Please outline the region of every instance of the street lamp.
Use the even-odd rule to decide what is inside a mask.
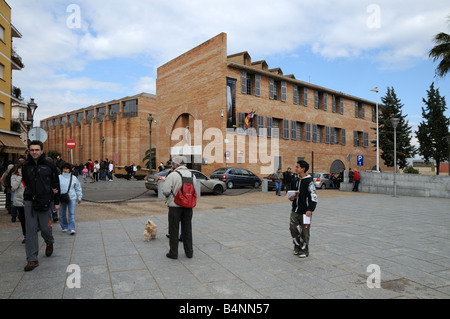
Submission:
[[[371,89],[370,91],[376,92],[376,170],[377,172],[381,171],[379,169],[379,126],[378,119],[379,115],[378,106],[378,91],[379,93],[378,87]]]
[[[150,145],[149,152],[149,174],[153,173],[152,172],[152,123],[154,119],[152,116],[152,114],[149,114],[149,116],[147,119],[149,123],[149,142],[150,140],[149,147]]]
[[[103,137],[101,138],[102,146],[102,154],[101,159],[103,163],[104,155],[104,146],[105,138]]]
[[[396,195],[396,177],[397,163],[397,159],[396,152],[397,154],[396,137],[396,128],[399,123],[400,119],[398,118],[391,118],[391,122],[394,128],[394,197],[398,197]]]
[[[29,108],[31,115],[31,127],[33,127],[34,121],[34,114],[38,106],[34,101],[34,98],[31,98],[29,103],[27,105],[28,109]]]
[[[449,171],[449,176],[450,174],[450,135],[447,135],[446,138],[448,145],[448,152],[449,152],[448,156],[448,160],[449,166],[448,165]]]

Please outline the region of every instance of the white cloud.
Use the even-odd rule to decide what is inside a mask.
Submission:
[[[117,99],[122,93],[135,94],[144,91],[155,93],[155,68],[220,33],[225,31],[228,35],[228,54],[247,50],[254,59],[267,59],[276,54],[299,55],[299,50],[311,49],[315,54],[331,59],[368,58],[378,63],[379,68],[404,68],[414,65],[418,60],[427,59],[427,52],[431,48],[433,35],[441,31],[448,31],[447,17],[450,12],[450,4],[446,1],[396,1],[378,0],[375,7],[380,9],[379,21],[373,18],[374,11],[367,10],[373,1],[361,0],[329,1],[323,0],[237,1],[176,0],[168,1],[79,0],[75,3],[79,8],[80,28],[69,28],[67,21],[71,14],[67,9],[74,1],[34,0],[11,0],[13,23],[23,35],[23,39],[15,39],[14,43],[26,66],[22,71],[13,71],[14,84],[20,87],[26,96],[33,96],[39,104],[59,113],[58,105],[82,107],[98,103],[98,98],[107,98],[113,93]],[[118,64],[122,59],[136,59],[148,68],[149,74],[129,75],[140,80],[133,83],[118,83],[100,74],[88,75],[84,73],[93,62],[113,60]],[[88,89],[97,91],[90,95],[84,91]],[[133,88],[137,92],[127,92]]]

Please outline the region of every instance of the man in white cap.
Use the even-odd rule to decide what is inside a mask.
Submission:
[[[180,221],[182,225],[182,234],[185,253],[188,258],[192,258],[193,254],[192,233],[192,223],[193,209],[180,206],[173,201],[175,197],[182,185],[182,177],[177,173],[180,173],[183,177],[192,178],[194,186],[196,182],[196,177],[190,172],[186,166],[187,160],[185,156],[177,156],[172,159],[172,163],[174,171],[168,175],[164,182],[163,191],[164,196],[167,198],[167,205],[169,208],[168,222],[169,220],[169,239],[170,251],[165,255],[169,258],[174,259],[178,259],[178,246],[179,242],[178,238]]]

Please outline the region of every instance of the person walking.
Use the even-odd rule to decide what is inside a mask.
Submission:
[[[291,211],[290,222],[290,230],[294,245],[294,254],[299,256],[301,259],[309,256],[310,227],[312,214],[317,205],[317,195],[315,186],[312,177],[306,174],[309,169],[309,164],[305,161],[301,160],[296,163],[295,171],[299,176],[298,189],[297,187],[298,192],[288,198],[292,201],[296,201],[295,210]]]
[[[358,192],[359,191],[360,175],[358,171],[359,170],[355,170],[353,176],[353,187],[352,191],[354,192]]]
[[[187,257],[192,259],[193,255],[192,222],[193,209],[179,206],[174,201],[175,196],[178,192],[182,185],[182,177],[191,178],[194,186],[196,182],[196,177],[189,171],[185,165],[188,160],[183,156],[177,156],[173,158],[172,163],[174,171],[166,177],[163,188],[163,193],[167,200],[167,205],[169,209],[168,219],[169,223],[169,243],[170,249],[166,256],[172,259],[178,259],[178,245],[179,241],[178,237],[179,231],[179,227],[180,221],[182,226],[182,234],[184,250]]]
[[[277,196],[281,196],[281,188],[283,179],[283,175],[280,168],[279,168],[275,174],[275,178],[276,194]]]
[[[86,165],[85,164],[82,170],[83,178],[85,184],[87,181],[89,171]]]
[[[108,175],[109,181],[113,181],[113,167],[114,169],[113,161],[110,161],[108,165]]]
[[[11,177],[11,187],[14,192],[14,200],[13,204],[16,208],[18,213],[18,217],[21,224],[22,232],[24,238],[22,243],[25,243],[26,237],[26,231],[25,220],[24,207],[23,194],[25,189],[25,185],[22,179],[22,171],[23,163],[19,163],[16,168]]]
[[[59,177],[60,185],[62,194],[67,193],[69,196],[69,202],[65,202],[61,201],[59,213],[60,217],[60,225],[63,232],[69,231],[71,235],[74,235],[76,231],[75,219],[76,217],[76,205],[81,204],[82,198],[82,188],[80,183],[76,176],[71,173],[71,164],[65,163],[62,167],[62,173]],[[66,214],[68,209],[68,215]]]
[[[30,142],[29,147],[29,154],[27,160],[24,164],[22,170],[22,178],[26,187],[23,195],[24,201],[24,209],[26,225],[26,239],[25,244],[27,264],[24,268],[25,271],[30,271],[39,266],[38,257],[39,250],[38,231],[39,229],[46,244],[45,255],[49,258],[53,252],[54,237],[52,232],[51,215],[52,202],[54,202],[55,208],[59,210],[60,192],[60,186],[57,168],[52,161],[46,159],[45,153],[43,151],[43,143],[35,140]]]

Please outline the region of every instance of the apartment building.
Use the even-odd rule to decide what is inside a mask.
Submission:
[[[189,161],[189,166],[200,170],[208,175],[218,168],[226,166],[246,167],[259,176],[264,176],[278,168],[294,167],[297,160],[301,158],[311,163],[315,172],[338,172],[342,169],[356,168],[356,156],[364,156],[363,170],[372,169],[376,164],[376,153],[370,142],[375,139],[375,103],[367,100],[298,80],[291,74],[287,75],[279,68],[270,68],[266,61],[252,61],[251,56],[248,52],[227,55],[227,34],[222,33],[161,66],[157,69],[156,94],[148,104],[139,102],[140,109],[134,124],[116,124],[113,128],[108,120],[98,123],[99,107],[109,111],[113,102],[59,115],[45,120],[40,124],[50,132],[46,149],[64,150],[64,141],[70,137],[79,141],[84,150],[75,152],[74,162],[80,162],[80,154],[86,161],[87,157],[100,158],[100,137],[105,137],[105,156],[111,159],[117,154],[117,165],[128,165],[132,162],[142,166],[143,153],[149,148],[149,131],[148,112],[155,120],[152,125],[152,146],[156,148],[156,162],[165,162],[175,155],[185,155]],[[132,135],[134,140],[120,140],[121,136]],[[122,105],[127,99],[123,99],[114,104]],[[90,112],[91,123],[87,122],[87,112]],[[96,129],[94,125],[102,125],[107,128]],[[69,124],[74,122],[78,124],[69,128]]]
[[[21,102],[12,95],[12,80],[13,70],[21,70],[24,66],[20,57],[13,47],[13,38],[21,38],[22,36],[18,30],[11,24],[11,8],[5,0],[0,0],[0,161],[4,163],[9,160],[15,160],[19,154],[25,152],[26,146],[20,138],[20,134],[15,132],[11,131],[11,108],[12,102]]]

